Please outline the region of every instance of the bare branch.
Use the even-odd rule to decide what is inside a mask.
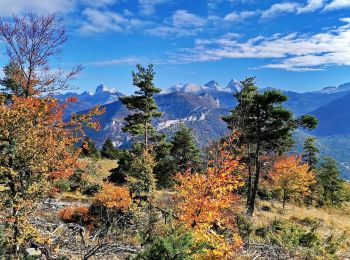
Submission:
[[[14,78],[17,84],[23,90],[18,92],[25,96],[40,95],[44,93],[67,89],[69,86],[68,82],[73,79],[82,69],[81,65],[74,67],[71,71],[64,73],[62,69],[55,70],[51,68],[50,63],[53,58],[62,53],[62,46],[67,39],[65,30],[62,23],[62,19],[53,14],[39,16],[30,12],[27,16],[23,17],[13,15],[12,21],[6,21],[0,18],[0,39],[4,41],[7,45],[7,52],[10,62],[19,68],[19,76]]]

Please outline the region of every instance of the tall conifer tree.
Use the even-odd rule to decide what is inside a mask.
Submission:
[[[302,156],[303,160],[309,164],[309,169],[310,171],[315,170],[318,162],[318,156],[319,150],[316,145],[315,143],[316,139],[315,137],[307,137],[304,142],[304,144]]]
[[[343,182],[340,177],[340,172],[336,162],[333,158],[325,157],[322,162],[319,169],[317,171],[317,175],[318,183],[321,189],[320,194],[320,203],[323,204],[331,203],[334,204],[339,204],[342,200],[341,195],[343,187]]]
[[[156,117],[160,117],[163,113],[157,111],[158,108],[156,104],[154,99],[154,95],[162,91],[154,85],[153,81],[155,73],[153,69],[153,65],[150,65],[146,68],[145,68],[138,64],[137,67],[138,72],[132,72],[133,80],[133,85],[139,89],[133,95],[120,98],[121,102],[133,113],[129,115],[125,118],[126,124],[123,128],[123,131],[127,132],[134,136],[138,136],[143,135],[144,149],[148,149],[149,139],[155,132],[154,128],[152,125],[152,118]]]
[[[119,154],[117,149],[114,146],[112,140],[108,138],[109,139],[106,139],[103,145],[100,154],[101,152],[101,156],[110,159],[117,159]]]
[[[192,130],[188,128],[183,124],[182,124],[179,129],[174,135],[172,142],[172,147],[170,152],[174,159],[175,163],[176,171],[180,172],[184,172],[189,169],[198,167],[200,160],[200,152],[197,146]]]
[[[314,117],[307,115],[301,117],[297,119],[293,119],[293,113],[282,106],[283,102],[287,101],[287,96],[277,90],[271,90],[260,92],[255,85],[255,78],[248,78],[241,82],[243,86],[242,91],[234,94],[239,104],[231,111],[230,115],[224,117],[223,119],[228,123],[228,127],[234,132],[239,134],[239,143],[247,148],[247,154],[245,159],[248,163],[247,198],[247,215],[251,216],[254,211],[256,197],[259,185],[260,176],[263,165],[262,157],[270,153],[275,153],[280,154],[289,149],[292,143],[292,131],[301,126],[308,128],[313,128],[317,126],[317,121]]]

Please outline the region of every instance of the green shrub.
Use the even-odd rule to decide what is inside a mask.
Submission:
[[[270,206],[265,205],[260,208],[262,211],[271,212],[272,210]]]
[[[68,180],[61,178],[55,182],[54,186],[58,188],[61,192],[65,192],[70,191],[70,184]]]
[[[271,200],[273,198],[273,194],[272,193],[269,189],[262,187],[258,190],[257,194],[261,200]]]
[[[255,230],[255,235],[260,237],[265,238],[268,232],[268,228],[266,227],[260,227]]]
[[[306,218],[301,219],[300,222],[303,225],[308,226],[314,228],[318,227],[322,222],[322,220],[320,219],[308,217],[304,217]]]
[[[75,191],[80,189],[80,188],[84,183],[82,179],[82,174],[85,172],[79,169],[75,171],[74,174],[69,177],[68,182],[69,180],[70,189],[71,191]]]
[[[307,231],[295,223],[284,220],[277,220],[272,223],[272,224],[269,229],[269,237],[271,240],[273,244],[277,244],[279,246],[289,249],[297,247],[299,244],[300,238],[307,233]]]
[[[7,245],[5,236],[3,228],[0,228],[0,259],[5,259],[6,249],[7,251]]]
[[[310,248],[314,248],[318,247],[321,243],[321,240],[318,234],[314,231],[310,231],[310,232],[303,234],[299,239],[299,245],[305,247]]]
[[[83,195],[92,196],[94,195],[102,189],[101,185],[97,184],[94,184],[90,185],[83,189],[82,193]]]
[[[192,234],[180,227],[176,227],[168,230],[164,236],[160,236],[156,237],[152,243],[141,253],[134,258],[139,260],[143,259],[166,260],[177,260],[194,259],[193,255],[201,252],[205,248],[204,244],[199,245],[194,242]]]
[[[242,215],[237,215],[236,218],[236,223],[240,236],[244,239],[246,239],[252,234],[253,230],[253,225],[252,221],[248,218]]]

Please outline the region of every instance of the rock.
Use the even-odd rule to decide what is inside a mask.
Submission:
[[[27,248],[26,250],[27,254],[34,257],[38,257],[42,255],[40,254],[42,254],[40,250],[35,248]]]

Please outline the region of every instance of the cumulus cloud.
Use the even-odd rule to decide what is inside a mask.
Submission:
[[[156,10],[156,6],[158,5],[167,3],[173,1],[171,0],[138,0],[139,5],[140,13],[144,15],[150,15],[154,14]]]
[[[322,8],[323,7],[325,3],[324,0],[308,0],[308,3],[304,6],[298,7],[297,10],[298,13],[302,13],[313,12],[317,10]]]
[[[297,11],[300,6],[299,5],[299,4],[292,2],[287,2],[283,3],[278,3],[273,5],[268,9],[262,12],[262,18],[269,18],[274,17],[283,13],[292,13]]]
[[[311,35],[309,34],[291,33],[286,35],[280,34],[275,34],[269,37],[261,36],[251,38],[246,41],[239,41],[239,38],[228,35],[215,39],[198,39],[195,44],[195,48],[189,49],[184,53],[172,56],[180,62],[207,61],[214,61],[224,59],[253,58],[272,59],[273,61],[261,67],[272,68],[296,71],[300,71],[319,70],[331,65],[350,65],[350,17],[340,20],[346,24],[335,29]]]
[[[152,35],[163,36],[175,35],[176,36],[185,36],[196,35],[200,31],[201,31],[206,24],[207,20],[199,16],[189,12],[185,10],[178,10],[173,13],[172,17],[166,18],[163,24],[154,27],[146,30],[146,32]]]
[[[79,32],[86,34],[106,32],[108,31],[121,32],[127,32],[141,27],[146,26],[147,22],[138,19],[132,18],[127,18],[123,15],[115,12],[107,11],[103,11],[96,9],[90,8],[86,8],[82,13],[85,19],[79,28]]]
[[[185,10],[176,10],[170,17],[164,18],[162,22],[156,22],[146,18],[141,18],[126,9],[120,13],[98,8],[86,8],[82,13],[83,19],[79,27],[79,32],[85,34],[92,34],[108,32],[130,32],[130,31],[163,37],[168,36],[188,36],[195,35],[203,29],[208,22],[210,18],[203,18]]]
[[[79,10],[78,7],[90,7],[97,8],[109,6],[116,4],[119,0],[45,0],[47,1],[41,0],[0,0],[0,16],[10,16],[13,14],[25,14],[31,12],[40,14],[55,13],[64,14]]]
[[[101,7],[115,4],[116,2],[117,4],[117,0],[80,0],[80,2],[81,4],[90,6],[95,7]]]
[[[10,16],[13,14],[21,14],[31,12],[39,13],[43,14],[56,12],[59,13],[66,13],[70,12],[75,8],[76,4],[76,0],[52,0],[48,1],[36,0],[0,0],[0,16]]]
[[[260,12],[258,11],[244,11],[240,12],[232,12],[228,14],[224,17],[224,21],[235,22],[243,21],[244,20],[250,17],[257,15]]]
[[[199,27],[203,26],[206,22],[205,19],[202,18],[185,10],[178,10],[171,16],[172,24],[176,27]]]
[[[333,0],[333,1],[326,5],[324,9],[326,11],[335,10],[337,9],[350,8],[350,0]]]
[[[123,57],[115,59],[106,60],[102,60],[98,61],[90,62],[85,63],[85,65],[97,66],[101,66],[120,65],[130,65],[147,63],[152,64],[161,64],[161,61],[158,59],[152,59],[144,57],[130,56],[126,56],[128,57]]]
[[[290,2],[278,3],[273,5],[262,13],[262,18],[272,18],[279,15],[286,13],[297,13],[297,14],[313,12],[317,10],[319,10],[323,8],[325,4],[325,0],[309,0],[304,4],[299,3],[301,2],[296,2],[292,1]]]
[[[308,0],[306,4],[300,4],[300,2],[293,1],[274,4],[268,9],[262,12],[262,18],[272,18],[276,16],[280,15],[284,13],[295,13],[299,14],[312,12],[323,9],[325,11],[329,11],[341,9],[350,8],[350,0]]]

